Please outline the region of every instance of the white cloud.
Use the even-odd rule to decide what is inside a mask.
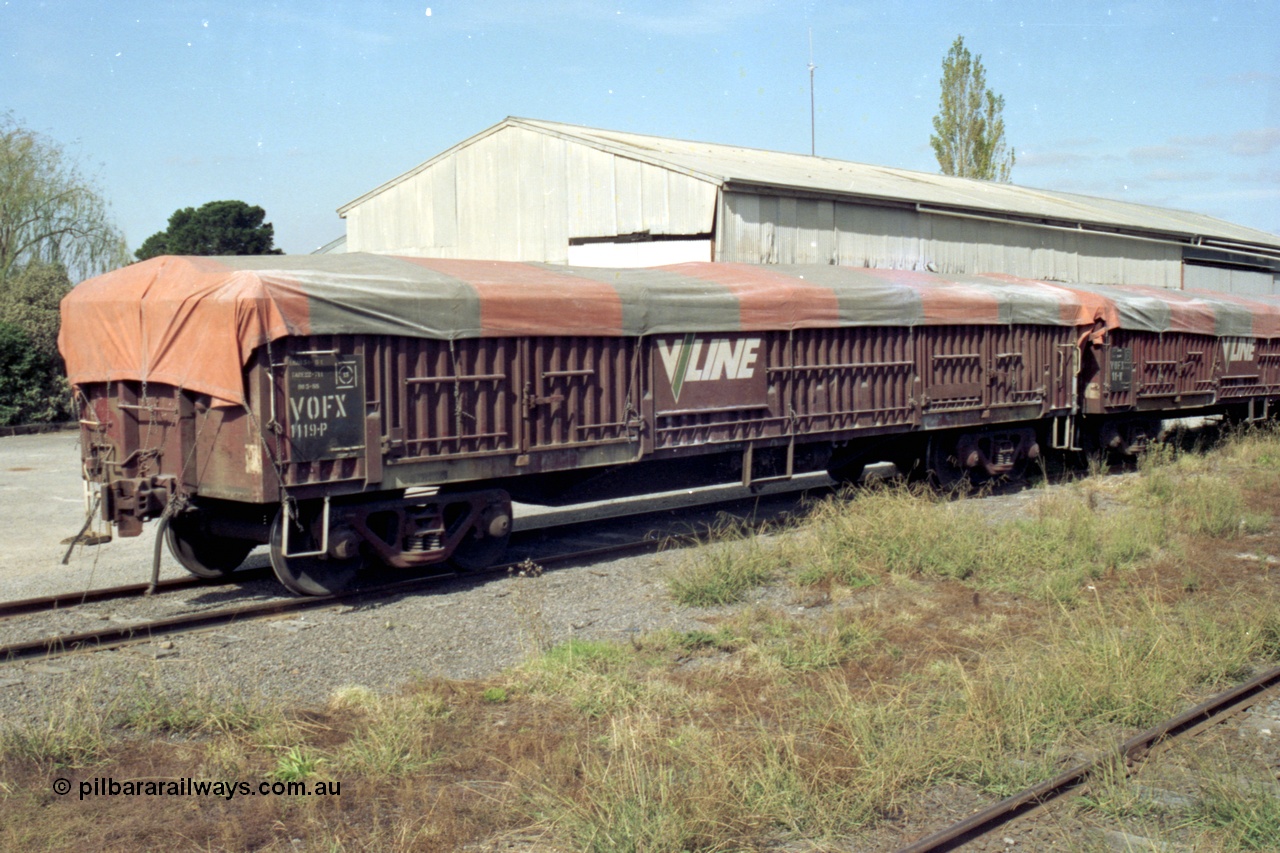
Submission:
[[[1264,127],[1242,130],[1227,135],[1217,134],[1198,136],[1173,137],[1169,140],[1172,145],[1209,149],[1217,153],[1227,153],[1237,156],[1249,157],[1266,155],[1280,147],[1280,127]]]
[[[1146,160],[1176,160],[1185,159],[1189,153],[1187,149],[1181,145],[1173,144],[1162,145],[1142,146],[1131,149],[1128,153],[1130,159],[1139,161]]]
[[[1280,127],[1269,127],[1237,132],[1231,136],[1229,150],[1239,156],[1260,156],[1268,154],[1280,146]]]
[[[1184,171],[1172,169],[1161,169],[1149,172],[1142,177],[1146,180],[1161,182],[1188,182],[1214,180],[1219,176],[1215,173],[1207,171]]]

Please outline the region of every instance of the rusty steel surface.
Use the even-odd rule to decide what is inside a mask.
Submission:
[[[1097,402],[1097,412],[1153,411],[1168,412],[1273,397],[1280,393],[1280,339],[1234,335],[1213,336],[1174,332],[1160,334],[1121,330],[1111,333],[1107,345],[1094,347],[1091,355],[1097,370],[1096,387],[1085,392]]]
[[[872,427],[902,427],[912,424],[914,415],[914,385],[918,331],[908,328],[890,328],[838,331],[830,330],[805,330],[794,337],[791,363],[776,369],[790,377],[791,389],[790,398],[795,406],[798,430],[814,433]]]
[[[117,626],[8,644],[0,646],[0,662],[10,662],[37,657],[49,657],[75,652],[111,648],[129,643],[149,640],[154,637],[283,612],[306,609],[329,604],[341,596],[324,597],[293,598],[188,614],[130,625]]]
[[[101,484],[109,516],[124,521],[123,536],[135,532],[176,494],[257,504],[278,503],[282,487],[301,498],[490,480],[797,441],[851,441],[862,435],[904,434],[928,429],[981,428],[1071,414],[1077,402],[1078,328],[1034,325],[941,325],[918,327],[865,327],[631,338],[597,336],[471,339],[451,342],[378,335],[328,335],[290,338],[260,350],[245,375],[248,409],[211,406],[170,386],[123,381],[84,386],[82,433],[87,476]],[[1083,412],[1179,412],[1280,394],[1280,340],[1117,331],[1101,346],[1085,342]]]
[[[1133,407],[1140,409],[1166,409],[1193,408],[1213,401],[1224,371],[1222,342],[1232,339],[1182,333],[1151,334],[1122,332],[1113,334],[1108,354],[1108,372],[1109,390],[1105,407],[1112,411]]]
[[[0,619],[17,615],[56,610],[92,602],[107,601],[144,595],[152,588],[147,582],[99,589],[37,597],[0,603]],[[210,580],[193,577],[184,577],[160,581],[155,588],[156,592],[180,591],[210,584]],[[234,579],[239,581],[255,575],[261,576],[261,572],[245,572]]]
[[[1013,475],[1038,453],[1049,425],[1086,415],[1095,444],[1132,454],[1157,434],[1161,414],[1233,412],[1253,419],[1267,414],[1280,393],[1280,305],[1258,300],[1029,281],[1005,276],[941,276],[923,271],[701,263],[649,270],[612,271],[459,260],[327,256],[312,258],[166,259],[86,283],[88,299],[101,298],[122,316],[144,273],[172,275],[154,303],[133,305],[147,330],[198,317],[180,296],[183,283],[202,286],[210,320],[244,309],[257,346],[247,350],[235,391],[129,378],[80,382],[84,472],[121,536],[132,536],[166,512],[181,514],[188,569],[267,540],[275,508],[285,501],[315,501],[311,515],[329,525],[319,501],[342,500],[349,511],[333,515],[337,528],[352,526],[352,500],[385,502],[418,487],[516,490],[528,500],[559,496],[594,472],[644,461],[680,466],[688,459],[751,484],[828,467],[852,472],[863,438],[894,439],[893,461],[910,465],[930,432],[931,459],[990,477]],[[173,339],[165,352],[173,376],[195,376],[201,353]],[[114,356],[94,362],[80,342],[71,347],[89,373],[107,364],[113,376],[131,375]],[[362,529],[361,537],[384,557],[400,548]],[[94,305],[71,302],[81,323],[95,322]],[[247,345],[243,328],[231,336],[238,352]],[[328,548],[326,536],[314,536],[313,550]]]

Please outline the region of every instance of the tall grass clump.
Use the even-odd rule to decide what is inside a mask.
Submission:
[[[954,755],[954,732],[932,720],[930,709],[956,687],[954,681],[944,679],[924,689],[879,684],[870,694],[855,690],[841,672],[831,672],[820,680],[802,707],[812,736],[820,737],[824,752],[831,762],[846,769],[843,774],[833,774],[831,782],[835,790],[827,792],[828,805],[837,805],[851,826],[873,823],[878,817],[909,806],[921,789],[948,776],[948,758]]]
[[[0,727],[0,761],[28,762],[39,765],[58,767],[81,767],[94,764],[107,757],[116,739],[114,730],[119,719],[122,700],[118,693],[106,702],[101,699],[104,683],[102,677],[95,673],[71,691],[47,706],[39,719]]]
[[[1197,602],[1169,605],[1153,599],[1108,603],[1096,598],[1071,609],[1061,608],[1032,642],[1016,637],[972,662],[937,658],[898,688],[881,688],[874,702],[852,693],[844,676],[824,680],[821,700],[807,703],[828,748],[842,762],[856,762],[855,798],[845,804],[850,809],[886,810],[926,785],[948,779],[1001,797],[1054,774],[1063,754],[1121,740],[1245,676],[1260,662],[1276,659],[1275,629],[1259,631],[1257,627],[1279,625],[1280,604],[1272,600],[1242,602],[1232,615],[1200,609]]]
[[[1231,464],[1244,468],[1254,469],[1263,473],[1280,470],[1280,421],[1271,420],[1259,424],[1251,425],[1229,437],[1223,452],[1226,458]]]
[[[1173,511],[1181,521],[1181,531],[1194,536],[1206,536],[1212,538],[1230,538],[1243,533],[1257,533],[1266,529],[1270,520],[1268,516],[1250,509],[1238,483],[1233,482],[1223,475],[1202,475],[1183,478],[1171,504]]]
[[[538,810],[577,851],[723,850],[758,849],[762,834],[774,837],[783,832],[817,839],[875,819],[880,807],[891,798],[861,780],[863,769],[880,779],[884,775],[848,751],[834,750],[810,723],[773,711],[770,715],[741,713],[730,726],[671,725],[659,712],[620,715],[610,720],[606,733],[591,748],[580,751],[576,776],[582,784],[573,793],[547,791],[535,800]]]
[[[9,760],[61,767],[83,767],[104,759],[108,754],[114,739],[109,725],[104,716],[87,707],[76,710],[57,710],[39,722],[30,723],[0,730],[0,761]]]
[[[705,784],[711,781],[707,766],[686,761],[691,739],[700,739],[706,735],[700,728],[670,736],[657,717],[624,715],[612,720],[601,745],[580,751],[578,774],[583,782],[575,793],[547,790],[537,810],[551,819],[559,834],[571,840],[574,849],[601,853],[704,849],[713,847],[722,830],[707,815],[715,812],[718,798]]]
[[[1169,716],[1197,696],[1238,680],[1275,652],[1274,638],[1257,625],[1275,625],[1280,609],[1275,600],[1242,601],[1231,613],[1206,613],[1195,602],[1172,605],[1151,598],[1127,602],[1104,602],[1096,598],[1089,604],[1061,612],[1061,618],[1050,622],[1042,639],[1033,648],[1013,647],[988,657],[967,676],[961,678],[956,715],[969,720],[981,720],[993,731],[1017,734],[1028,748],[1044,748],[1058,741],[1065,732],[1077,732],[1087,738],[1116,729],[1135,731]]]
[[[160,691],[153,685],[138,682],[131,691],[121,698],[114,722],[121,727],[149,734],[204,734],[254,731],[282,721],[281,711],[260,698],[251,698],[240,695],[215,695],[193,691],[175,695]]]
[[[362,722],[336,751],[332,759],[337,771],[382,779],[406,777],[427,768],[437,759],[440,748],[436,741],[438,725],[452,715],[452,710],[446,701],[435,692],[419,690],[393,696],[381,696],[360,688],[348,688],[335,695],[330,702],[331,709],[352,711]]]
[[[1241,467],[1251,467],[1273,454],[1280,460],[1280,443],[1272,429],[1253,428],[1228,434],[1221,450],[1212,454],[1178,452],[1177,448],[1168,444],[1155,445],[1139,459],[1139,469],[1142,475],[1137,495],[1147,506],[1163,508],[1175,523],[1175,530],[1184,535],[1222,539],[1265,530],[1270,521],[1269,516],[1252,510],[1247,503]]]
[[[1269,780],[1244,784],[1233,774],[1226,776],[1220,774],[1206,777],[1201,783],[1193,816],[1199,823],[1220,831],[1224,841],[1223,849],[1243,851],[1273,851],[1280,840],[1280,801],[1274,783]]]
[[[634,647],[616,643],[573,638],[526,662],[514,675],[522,693],[538,698],[568,702],[571,707],[590,718],[598,718],[640,706],[660,698],[669,704],[668,710],[674,714],[687,705],[687,699],[676,686],[665,682],[655,673],[647,672]]]
[[[1110,570],[1128,567],[1156,552],[1167,535],[1161,514],[1144,507],[1099,509],[1082,489],[1040,496],[1028,517],[995,518],[969,499],[950,500],[898,484],[872,489],[852,500],[829,500],[816,509],[804,534],[793,538],[786,560],[796,568],[797,583],[812,584],[829,580],[858,587],[883,573],[966,580],[1012,591],[1031,592],[1053,600],[1073,597],[1081,584]]]
[[[681,604],[699,607],[722,605],[741,600],[747,592],[768,581],[774,573],[777,563],[776,549],[748,521],[724,519],[709,532],[710,542],[685,558],[677,569],[667,576],[667,584],[672,597]]]
[[[813,510],[803,535],[797,539],[788,560],[797,570],[798,582],[813,583],[829,578],[851,586],[864,585],[883,572],[962,578],[968,578],[983,567],[992,539],[978,515],[963,501],[949,502],[928,490],[896,483],[874,485],[850,500],[848,494],[822,502]]]

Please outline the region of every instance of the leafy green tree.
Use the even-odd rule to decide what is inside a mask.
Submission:
[[[69,390],[57,344],[60,317],[59,306],[61,298],[71,289],[71,283],[65,269],[56,264],[32,263],[10,274],[0,291],[0,424],[40,422],[66,419],[70,415]]]
[[[109,215],[108,206],[92,181],[84,177],[57,143],[18,124],[10,114],[0,115],[0,287],[14,269],[31,262],[60,264],[79,279],[129,262],[123,237]]]
[[[934,132],[930,141],[943,174],[1003,182],[1008,182],[1015,159],[1014,151],[1006,149],[1003,117],[1004,98],[987,89],[981,56],[973,57],[964,45],[963,36],[958,36],[944,59],[939,111],[933,119]]]
[[[30,422],[32,416],[27,413],[40,408],[42,399],[41,391],[45,375],[44,364],[30,344],[29,338],[20,328],[0,321],[0,425],[8,425]]]
[[[237,200],[207,202],[199,208],[185,208],[175,211],[169,219],[168,228],[147,238],[135,254],[139,261],[164,254],[183,255],[237,255],[282,254],[282,250],[274,248],[274,229],[272,223],[265,223],[265,210]]]
[[[60,322],[60,301],[71,290],[71,283],[65,268],[54,264],[32,263],[12,274],[0,293],[0,321],[20,327],[30,336],[34,346],[42,353],[55,359],[58,355],[57,338]]]

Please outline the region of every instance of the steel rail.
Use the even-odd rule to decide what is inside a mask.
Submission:
[[[56,610],[88,603],[106,601],[140,596],[146,593],[151,584],[139,583],[105,588],[63,593],[0,603],[0,619],[18,615]],[[269,569],[258,568],[239,571],[221,579],[206,579],[193,576],[161,580],[155,592],[172,592],[201,587],[212,587],[224,584],[265,578],[270,575]]]
[[[84,604],[143,596],[149,591],[150,583],[138,583],[98,589],[68,592],[5,602],[0,600],[0,619],[21,615],[59,610]],[[512,536],[519,537],[565,528],[573,528],[616,519],[635,518],[676,509],[686,510],[703,509],[752,499],[757,496],[737,496],[728,498],[720,497],[698,503],[682,504],[677,507],[644,507],[634,512],[614,513],[605,516],[584,518],[580,520],[554,522],[544,526],[530,526],[517,529]],[[158,593],[172,592],[273,578],[270,567],[260,567],[252,569],[240,569],[223,578],[211,579],[188,576],[159,581],[154,591]],[[682,537],[673,534],[670,538],[674,541]],[[478,572],[469,572],[468,576],[478,576]],[[538,521],[536,515],[529,520]],[[817,491],[814,486],[808,491]]]
[[[261,567],[252,569],[242,569],[222,578],[212,579],[190,576],[160,580],[153,591],[150,583],[140,583],[49,595],[5,602],[0,602],[0,620],[20,615],[54,611],[91,603],[138,597],[153,593],[179,592],[199,588],[209,588],[236,583],[273,578],[270,567]],[[537,532],[539,528],[533,528],[525,532]],[[477,575],[489,569],[467,574]],[[430,577],[436,577],[449,572],[442,572]]]
[[[140,597],[149,594],[150,583],[132,584],[74,592],[69,592],[5,602],[0,602],[0,619],[21,615],[54,611],[90,603]],[[271,578],[271,569],[264,567],[237,571],[223,578],[209,579],[192,576],[161,580],[155,588],[154,593],[179,592],[189,590]],[[479,577],[494,570],[490,568],[468,572],[467,576]],[[447,570],[428,576],[434,578],[446,575],[455,575]],[[497,568],[505,571],[507,567],[517,565],[505,563]],[[350,590],[351,595],[370,590]],[[574,554],[591,556],[587,550]],[[448,563],[440,563],[440,567],[446,567]]]
[[[460,579],[475,584],[499,574],[510,574],[526,564],[523,560],[465,573],[445,572],[330,595],[287,598],[229,608],[224,608],[71,634],[54,636],[0,646],[0,664],[41,657],[55,657],[78,651],[106,650],[163,636],[282,613],[307,610],[361,598],[385,596],[417,590],[446,579]],[[542,566],[566,563],[615,554],[657,548],[663,540],[647,538],[538,558],[535,563]]]
[[[1119,757],[1128,763],[1139,761],[1164,742],[1199,730],[1249,707],[1264,693],[1280,685],[1280,666],[1261,674],[1119,744],[1115,751],[1072,767],[1056,777],[1028,788],[939,831],[899,849],[896,853],[943,853],[972,841],[1084,784],[1094,773],[1110,765]]]

